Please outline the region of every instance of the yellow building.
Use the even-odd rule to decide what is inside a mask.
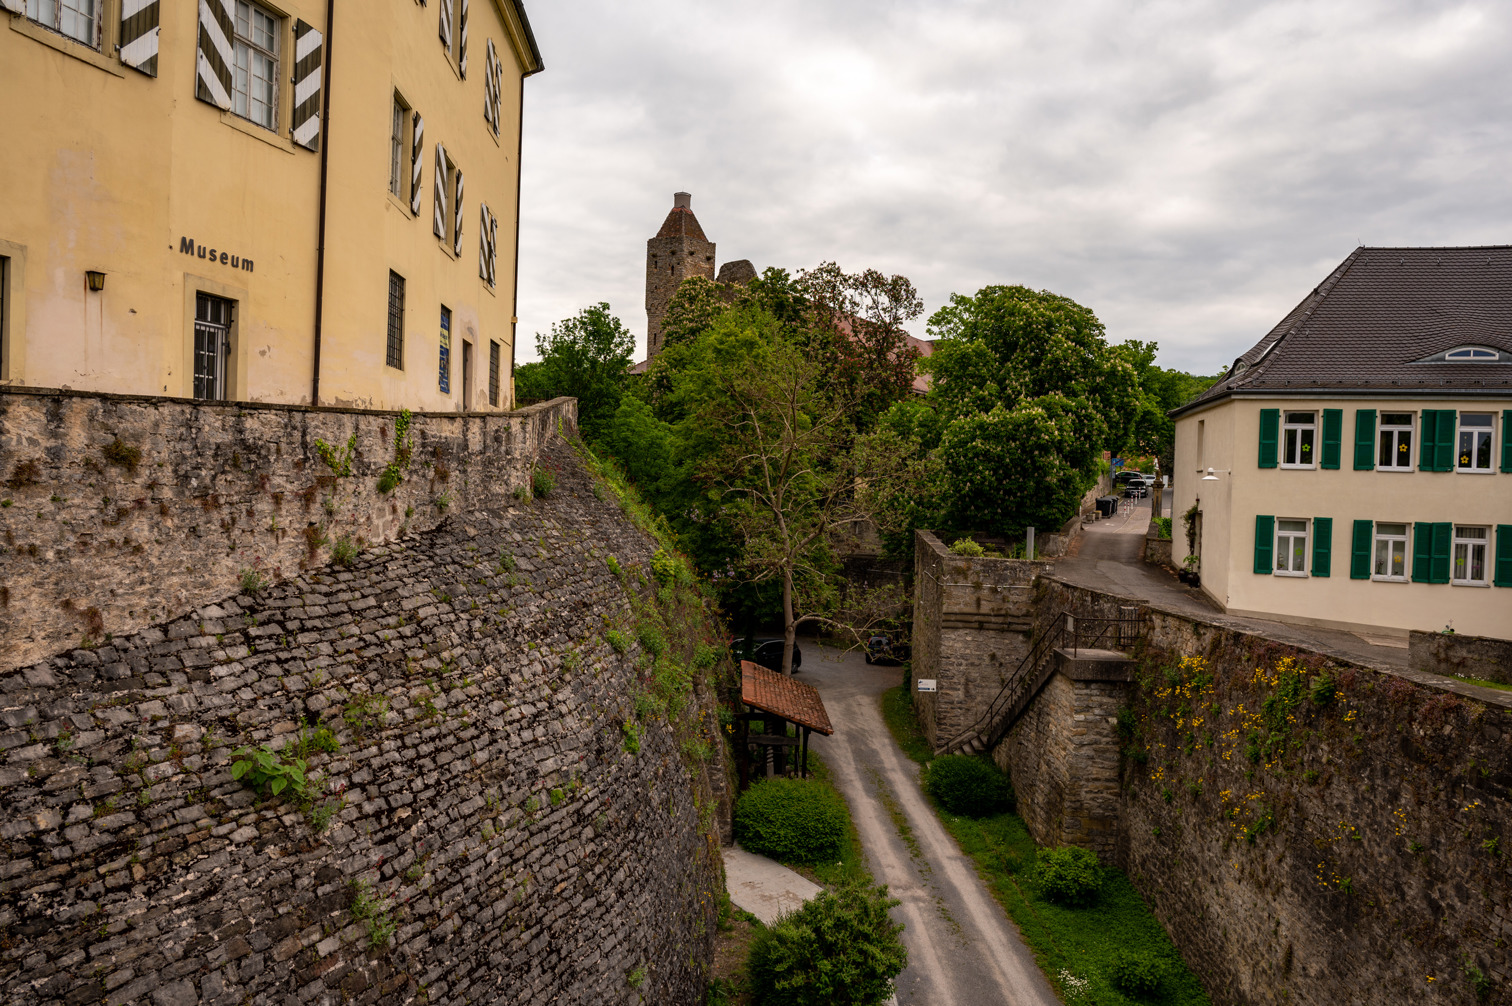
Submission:
[[[1201,587],[1223,610],[1401,637],[1416,629],[1512,639],[1512,580],[1512,248],[1359,248],[1205,394],[1175,412],[1175,540],[1183,542],[1182,514],[1192,511]]]
[[[511,405],[523,80],[543,65],[520,0],[203,0],[0,0],[0,178],[0,384],[203,398],[441,411],[503,409]]]

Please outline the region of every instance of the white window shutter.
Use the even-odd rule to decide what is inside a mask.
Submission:
[[[0,0],[0,10],[3,10],[18,14],[24,14],[26,9],[25,0]]]
[[[443,146],[437,142],[435,160],[433,232],[437,237],[445,239],[447,231],[447,158]]]
[[[479,268],[479,277],[489,282],[488,257],[488,246],[490,230],[489,225],[489,211],[487,205],[480,203]]]
[[[160,24],[160,0],[122,0],[120,15],[120,34],[119,55],[123,65],[134,68],[149,76],[157,77]],[[20,11],[22,0],[14,0],[17,6],[9,9]]]
[[[196,62],[196,97],[228,111],[231,106],[233,54],[231,41],[234,36],[231,0],[199,0],[199,20]]]
[[[453,222],[454,227],[453,240],[453,254],[460,257],[462,246],[463,220],[463,204],[464,179],[462,171],[458,170],[455,174],[455,184]]]
[[[439,36],[444,48],[450,51],[452,44],[452,7],[454,0],[442,0],[439,4]]]
[[[296,20],[294,31],[295,62],[293,78],[294,82],[294,107],[292,121],[292,138],[297,145],[313,151],[319,148],[321,120],[323,43],[323,34],[302,20]]]
[[[411,160],[411,211],[413,216],[418,216],[421,209],[421,196],[423,176],[424,120],[417,110],[413,115],[413,122]]]
[[[497,240],[498,218],[490,212],[489,217],[489,245],[488,282],[491,287],[496,285]]]
[[[460,76],[465,79],[467,75],[468,51],[468,26],[469,0],[460,0],[458,16],[458,67]]]

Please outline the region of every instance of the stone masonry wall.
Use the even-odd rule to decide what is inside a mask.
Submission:
[[[0,670],[16,667],[71,646],[133,632],[232,593],[246,569],[275,581],[324,564],[342,539],[369,545],[437,526],[451,510],[504,505],[528,481],[531,463],[547,435],[575,429],[576,402],[566,398],[506,414],[414,414],[403,481],[389,493],[379,491],[379,476],[396,458],[397,414],[247,403],[212,402],[11,388],[0,391]],[[349,459],[344,478],[321,459],[316,440],[334,445],[338,467]]]
[[[1134,695],[1125,714],[1118,863],[1125,868],[1218,1004],[1374,1004],[1512,1002],[1512,713],[1503,707],[1283,645],[1229,627],[1153,608]],[[1112,613],[1127,600],[1046,580],[1040,602],[1044,609]]]
[[[1077,680],[1059,672],[1052,674],[1042,691],[1005,739],[992,750],[993,760],[1012,778],[1019,813],[1037,843],[1043,846],[1075,845],[1096,850],[1107,859],[1115,854],[1120,803],[1119,780],[1119,744],[1116,729],[1117,710],[1126,703],[1129,686],[1123,682]]]
[[[938,693],[916,695],[917,716],[927,737],[937,749],[976,720],[983,713],[1027,652],[1034,609],[1032,588],[1036,577],[1054,567],[1050,562],[968,557],[952,554],[936,536],[926,531],[916,532],[913,679],[936,678]]]
[[[272,513],[305,518],[299,500],[268,498],[315,482],[318,471],[291,458],[310,433],[359,428],[366,466],[381,461],[378,417],[251,412],[174,435],[165,419],[179,404],[86,403],[58,396],[34,404],[5,397],[7,435],[15,445],[16,413],[36,409],[40,442],[27,448],[83,493],[84,459],[100,445],[79,410],[143,447],[136,475],[101,465],[93,493],[155,502],[106,532],[89,513],[90,556],[117,557],[126,535],[177,555],[141,559],[171,598],[192,595],[200,606],[176,619],[116,634],[0,675],[0,1004],[200,1004],[701,1003],[720,879],[716,815],[719,740],[689,744],[661,716],[643,715],[638,754],[629,751],[636,696],[649,686],[648,657],[634,641],[631,599],[655,544],[634,528],[559,437],[543,445],[517,415],[492,422],[460,417],[450,429],[485,457],[457,458],[450,480],[416,477],[425,492],[457,491],[455,505],[341,566],[301,565],[278,551],[286,578],[254,594],[229,591],[231,567],[210,554],[251,547]],[[259,793],[231,777],[238,744],[287,745],[328,728],[336,750],[306,754],[320,794],[309,806]],[[52,569],[86,532],[64,523],[77,497],[56,515],[26,487],[24,536],[57,553],[26,573],[29,593],[53,588]],[[482,486],[481,472],[517,473],[517,461],[494,452],[496,435],[558,472],[551,496],[505,504],[507,483]],[[384,499],[352,514],[377,542],[403,525]],[[222,500],[212,519],[171,530],[153,517],[159,497],[177,522],[214,494]],[[711,684],[696,679],[689,719],[714,725]],[[210,474],[196,477],[174,444],[199,444]],[[213,519],[250,506],[255,515],[225,531]],[[55,638],[44,626],[12,659]],[[120,612],[155,610],[133,592]],[[629,571],[622,582],[605,562],[611,554]],[[199,556],[197,577],[172,572]],[[93,604],[102,583],[74,592]],[[279,472],[260,488],[259,471]]]

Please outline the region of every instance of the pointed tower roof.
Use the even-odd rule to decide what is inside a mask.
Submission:
[[[674,195],[674,205],[655,238],[677,238],[684,237],[704,241],[708,240],[691,209],[691,194],[677,191]]]

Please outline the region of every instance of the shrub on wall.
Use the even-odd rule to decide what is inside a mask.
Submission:
[[[848,883],[833,891],[824,891],[797,911],[783,916],[771,927],[760,931],[752,945],[747,969],[754,1006],[874,1006],[894,994],[894,980],[907,964],[907,952],[898,936],[904,927],[890,920],[887,910],[901,902],[889,897],[886,888]]]
[[[928,765],[925,786],[930,795],[947,811],[971,817],[983,817],[1008,810],[1012,803],[1012,789],[1006,776],[980,758],[964,755],[947,755],[935,759]]]
[[[1096,853],[1091,850],[1073,846],[1064,846],[1040,851],[1036,860],[1036,883],[1041,894],[1052,901],[1071,906],[1084,906],[1095,900],[1103,882],[1103,872]]]
[[[748,850],[785,862],[804,863],[830,862],[838,859],[846,834],[847,811],[840,796],[817,780],[777,778],[758,782],[739,798],[734,813],[734,831],[737,841]]]

